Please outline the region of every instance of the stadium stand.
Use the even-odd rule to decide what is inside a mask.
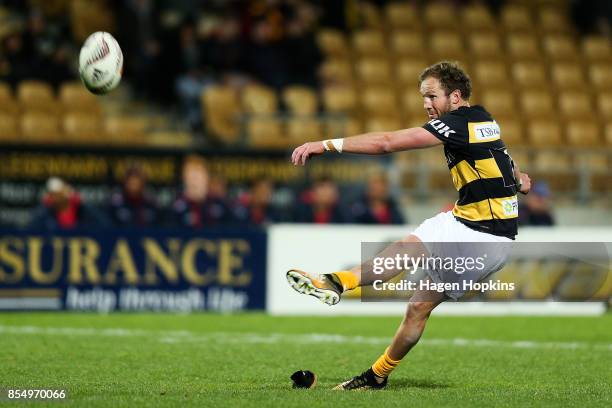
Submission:
[[[549,173],[561,171],[564,164],[584,163],[587,169],[601,171],[609,162],[612,143],[612,69],[612,50],[609,38],[590,32],[583,35],[570,18],[568,1],[506,1],[493,8],[486,2],[450,3],[444,2],[360,1],[344,15],[342,24],[325,24],[314,18],[294,43],[281,24],[263,41],[255,28],[244,29],[245,42],[232,48],[205,28],[232,21],[230,7],[217,20],[198,10],[198,64],[207,68],[192,73],[184,60],[189,55],[178,42],[183,22],[153,24],[154,38],[137,39],[149,45],[143,55],[126,52],[126,59],[139,58],[138,65],[126,60],[125,95],[97,97],[85,91],[79,82],[49,80],[43,78],[3,76],[0,81],[1,140],[9,142],[98,145],[106,143],[147,147],[172,143],[173,138],[187,147],[191,142],[231,149],[285,150],[299,143],[325,136],[340,137],[365,131],[420,125],[425,122],[417,77],[424,67],[440,59],[459,59],[474,79],[473,101],[488,108],[500,122],[505,139],[516,157]],[[129,6],[107,7],[105,0],[40,3],[49,20],[69,27],[57,43],[71,42],[74,49],[90,32],[101,29],[122,32],[120,40],[131,52],[129,36],[151,21],[137,20],[126,30],[124,18],[135,15]],[[190,75],[202,129],[190,129],[188,137],[174,108],[153,110],[141,88],[146,81],[159,80],[161,71],[172,88],[175,75]],[[285,47],[305,50],[312,46],[321,57],[320,65],[312,64],[311,81],[291,75],[304,60],[286,61]],[[610,191],[611,179],[591,172],[581,190]],[[144,72],[135,78],[133,66],[157,66],[160,72]],[[271,70],[270,77],[283,78],[276,84],[256,75],[262,70]],[[262,22],[249,14],[247,27],[255,27]],[[558,153],[566,158],[548,166],[549,158]],[[218,10],[202,8],[217,17]],[[412,163],[407,179],[414,176]],[[154,121],[154,116],[162,116],[166,120]],[[451,32],[446,27],[460,27]]]

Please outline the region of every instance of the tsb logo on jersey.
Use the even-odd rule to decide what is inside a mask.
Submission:
[[[500,138],[500,128],[496,122],[481,122],[483,123],[478,123],[474,125],[473,130],[474,128],[474,135],[477,141],[483,141],[494,140]]]
[[[505,200],[503,200],[501,204],[502,204],[503,211],[505,216],[518,216],[518,204],[517,199],[518,198],[514,197],[513,198]]]

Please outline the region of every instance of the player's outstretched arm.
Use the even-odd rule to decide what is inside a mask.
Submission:
[[[373,132],[341,139],[335,139],[306,143],[296,148],[292,155],[292,161],[294,165],[304,165],[309,158],[323,153],[327,151],[342,153],[343,152],[374,155],[390,153],[398,151],[423,148],[441,144],[442,142],[425,129],[416,127],[390,132]]]

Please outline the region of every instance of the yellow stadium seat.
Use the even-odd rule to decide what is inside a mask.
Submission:
[[[540,30],[546,32],[555,32],[564,33],[571,32],[572,27],[566,14],[557,6],[552,7],[544,7],[539,9],[538,13],[538,20],[537,25]]]
[[[506,116],[500,115],[494,117],[500,127],[501,133],[501,137],[504,142],[508,147],[512,147],[523,146],[525,143],[524,132],[522,128],[522,121],[513,116]],[[511,110],[508,114],[512,114]]]
[[[508,4],[501,9],[501,20],[503,28],[508,32],[527,31],[533,31],[535,26],[532,17],[528,8],[524,6],[516,4]]]
[[[43,143],[58,143],[63,141],[63,136],[57,115],[41,112],[25,112],[21,118],[21,133],[25,141]]]
[[[390,46],[394,55],[402,57],[408,56],[421,57],[425,52],[425,44],[423,35],[421,32],[411,31],[395,31],[391,33],[390,40]]]
[[[398,116],[373,116],[366,119],[365,130],[366,132],[387,131],[392,131],[397,130],[402,128],[401,122]]]
[[[522,171],[529,169],[532,161],[529,153],[524,149],[515,149],[516,146],[508,145],[510,155],[511,155],[513,161],[519,166]]]
[[[567,269],[568,265],[566,261],[536,261],[524,270],[523,280],[522,278],[523,285],[521,289],[521,296],[526,299],[541,300],[549,298]]]
[[[585,83],[585,78],[581,64],[569,62],[560,62],[551,64],[551,78],[556,88],[561,89],[571,89],[584,87]]]
[[[0,82],[0,102],[7,100],[13,99],[11,87],[8,83]]]
[[[570,36],[557,34],[558,35],[548,35],[543,38],[542,42],[543,50],[548,57],[554,60],[577,60],[579,55],[577,45],[574,39]]]
[[[612,48],[610,44],[610,40],[603,36],[588,36],[583,38],[581,46],[582,52],[583,57],[590,61],[599,61],[604,62],[612,60]]]
[[[489,9],[485,6],[481,4],[475,4],[463,7],[461,11],[461,19],[462,25],[468,32],[472,32],[475,30],[490,30],[495,29],[496,23]]]
[[[279,120],[273,118],[253,117],[247,121],[247,136],[251,147],[263,149],[284,149],[289,148],[292,144],[290,139],[284,135],[282,124]]]
[[[325,138],[339,138],[356,135],[362,133],[363,133],[363,127],[360,119],[356,117],[343,115],[336,115],[326,120],[325,129]]]
[[[608,270],[607,274],[605,270],[595,274],[595,278],[597,281],[595,288],[595,292],[590,299],[602,301],[610,303],[612,299],[612,271]],[[612,185],[612,180],[608,180],[611,182]]]
[[[38,112],[43,112],[53,114],[58,113],[59,107],[56,101],[51,85],[42,81],[32,80],[24,80],[19,83],[17,87],[17,98],[23,111]]]
[[[612,119],[612,94],[605,92],[603,93],[599,93],[597,97],[597,103],[599,114],[603,117],[607,119]]]
[[[548,83],[548,76],[545,68],[543,64],[533,61],[524,61],[520,62],[517,62],[512,65],[512,74],[515,84],[521,87],[545,87]]]
[[[521,110],[527,117],[549,116],[554,114],[554,103],[552,95],[547,90],[527,90],[529,91],[522,92],[519,98]]]
[[[318,100],[317,95],[314,89],[308,87],[295,85],[297,86],[289,86],[284,89],[282,94],[283,102],[290,112],[300,115],[313,115],[317,113],[318,109]]]
[[[371,87],[364,88],[361,94],[361,101],[365,112],[371,115],[383,115],[398,116],[398,111],[399,111],[395,93],[392,88],[381,86],[373,86]]]
[[[435,147],[425,149],[418,151],[419,160],[420,164],[433,170],[444,170],[444,167],[442,167],[446,162],[442,146],[433,146]],[[451,182],[451,178],[446,169],[446,175],[449,182]]]
[[[595,293],[597,293],[606,280],[610,272],[602,267],[595,264],[584,262],[579,262],[571,266],[570,271],[566,274],[564,279],[559,286],[558,293],[561,300],[571,301],[586,300],[590,300]]]
[[[82,83],[74,81],[76,82],[68,82],[61,84],[59,92],[59,99],[64,111],[93,113],[101,116],[102,111],[97,98],[93,94],[86,90]]]
[[[488,111],[492,113],[495,118],[498,115],[510,114],[515,111],[516,107],[514,95],[510,88],[487,88],[481,92],[481,96],[482,104]]]
[[[278,99],[274,89],[261,85],[247,85],[242,91],[241,98],[243,110],[247,113],[261,115],[275,114],[278,110]]]
[[[70,1],[70,18],[72,35],[77,42],[82,42],[93,32],[99,31],[114,32],[115,26],[115,17],[113,8],[109,6],[108,2],[103,0],[80,0],[78,1]]]
[[[531,178],[539,180],[541,173],[547,174],[555,180],[555,184],[559,183],[558,178],[562,178],[566,175],[562,173],[569,171],[572,165],[570,153],[564,152],[552,151],[544,149],[542,150],[537,150],[532,161],[531,166],[537,174],[531,176]],[[568,179],[568,185],[570,182]]]
[[[17,102],[13,97],[11,89],[9,85],[5,83],[0,82],[0,113],[15,115],[19,114],[20,108],[19,104]]]
[[[419,114],[415,113],[414,113],[408,116],[405,121],[405,127],[408,128],[417,127],[421,127],[429,121],[429,119],[424,112]]]
[[[295,116],[289,119],[287,125],[287,132],[290,140],[295,146],[306,142],[319,140],[323,139],[323,126],[316,118]]]
[[[608,176],[610,167],[609,162],[609,158],[610,154],[607,153],[601,149],[598,151],[581,151],[577,152],[575,159],[575,166],[582,169],[587,169],[592,172],[597,173],[604,173]],[[599,141],[599,146],[604,147],[602,141]],[[597,190],[601,192],[601,188]]]
[[[322,94],[323,104],[325,111],[337,113],[352,113],[358,108],[358,100],[356,92],[354,88],[349,86],[328,86],[323,89]]]
[[[403,58],[396,64],[396,77],[399,82],[404,88],[418,90],[420,75],[427,66],[427,62],[423,59],[407,58]]]
[[[240,129],[239,125],[241,110],[239,98],[235,90],[231,87],[219,86],[211,86],[205,88],[201,96],[204,123],[210,133],[226,143],[232,143],[238,140],[240,133]]]
[[[509,262],[504,267],[504,268],[495,274],[495,278],[500,281],[515,284],[515,291],[505,290],[494,290],[486,291],[485,295],[487,299],[502,300],[512,300],[516,298],[518,292],[521,288],[522,284],[522,275],[517,265],[517,262]]]
[[[356,53],[360,56],[378,56],[386,54],[387,47],[386,46],[383,34],[378,30],[362,30],[354,33],[353,36],[353,47]]]
[[[600,128],[598,123],[593,120],[571,120],[566,123],[566,129],[567,141],[571,146],[580,147],[593,147],[602,146],[603,144],[600,137]]]
[[[498,60],[490,61],[482,60],[475,62],[473,72],[476,85],[477,84],[484,89],[485,87],[511,85],[509,81],[510,79],[505,62]]]
[[[429,47],[430,52],[435,59],[442,59],[465,60],[465,55],[466,55],[461,35],[455,31],[434,31],[429,37],[430,42]]]
[[[450,27],[457,25],[457,12],[451,4],[446,4],[435,2],[427,2],[423,10],[423,19],[427,26],[434,29]]]
[[[532,59],[536,59],[540,58],[541,54],[536,36],[524,33],[516,33],[514,34],[508,34],[506,38],[507,44],[507,48],[509,56],[516,60]]]
[[[323,81],[328,84],[345,84],[353,82],[353,66],[349,60],[345,59],[327,59],[321,64],[320,71]]]
[[[607,146],[612,147],[612,122],[607,122],[604,128],[605,138]]]
[[[574,90],[576,91],[568,91],[560,92],[558,96],[558,101],[561,114],[566,118],[579,118],[593,115],[593,107],[591,102],[592,98],[590,94],[583,91]]]
[[[589,68],[589,77],[592,84],[593,85],[598,88],[599,91],[604,90],[608,90],[612,89],[612,70],[609,64],[592,64]]]
[[[317,43],[323,54],[329,57],[334,57],[345,58],[349,56],[350,52],[350,48],[344,33],[342,31],[334,29],[321,29],[316,33]]]
[[[494,33],[483,33],[477,32],[469,34],[468,39],[467,37],[469,53],[475,57],[483,59],[489,57],[499,57],[504,54],[502,44],[498,35]]]
[[[401,100],[404,111],[409,113],[410,115],[415,114],[424,113],[424,100],[422,95],[415,89],[405,89],[401,95]]]
[[[390,84],[393,80],[390,63],[386,59],[376,58],[362,58],[356,62],[356,70],[359,81],[365,86],[372,85]]]
[[[110,117],[105,119],[104,124],[104,130],[110,141],[115,144],[122,144],[136,146],[142,146],[147,142],[146,137],[146,132],[147,122],[144,118],[130,117]]]
[[[18,142],[20,138],[21,134],[19,124],[15,115],[8,114],[4,113],[0,113],[0,141]]]
[[[421,22],[421,19],[418,8],[413,4],[397,2],[390,2],[385,7],[385,12],[386,20],[393,29],[413,29],[420,26]]]
[[[384,24],[383,16],[380,9],[375,4],[368,2],[360,2],[358,4],[361,20],[364,26],[368,28],[382,29]]]
[[[72,142],[83,143],[88,143],[105,142],[105,137],[104,128],[99,115],[76,112],[71,112],[64,115],[63,124],[64,132],[67,139]]]
[[[560,125],[554,121],[545,119],[545,120],[538,119],[528,122],[527,127],[527,133],[529,141],[533,146],[540,147],[553,147],[562,145],[562,134]]]

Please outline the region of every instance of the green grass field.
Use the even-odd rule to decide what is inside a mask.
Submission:
[[[46,313],[0,314],[0,388],[67,389],[69,398],[61,406],[99,407],[134,406],[258,406],[289,407],[488,406],[577,406],[581,407],[612,406],[612,316],[572,318],[526,317],[432,317],[421,343],[407,357],[391,377],[390,385],[385,391],[345,392],[329,390],[333,385],[364,370],[385,349],[387,340],[395,331],[399,318],[376,317],[322,318],[309,317],[279,318],[258,314],[226,315],[114,314],[110,315]],[[310,369],[319,375],[319,386],[313,390],[292,390],[288,376],[297,369]],[[58,403],[20,402],[14,406],[59,406]]]

